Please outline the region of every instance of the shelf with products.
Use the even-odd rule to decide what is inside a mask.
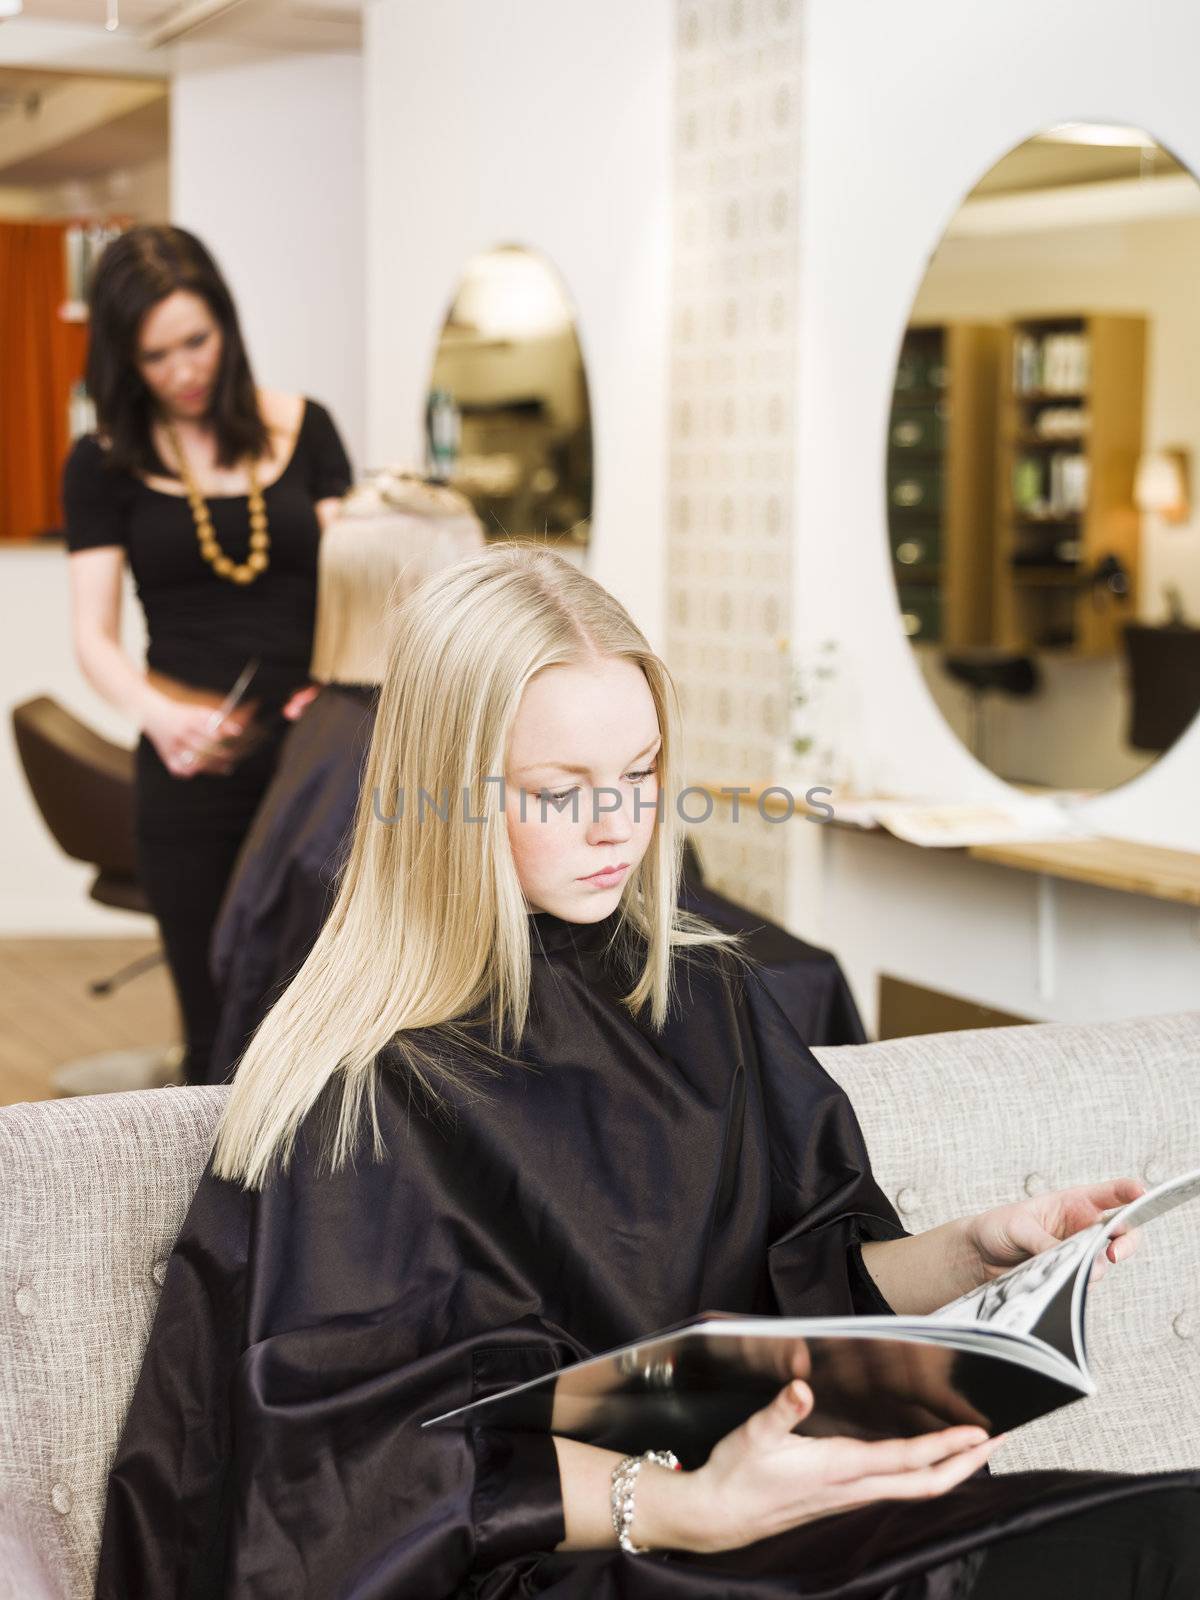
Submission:
[[[1118,650],[1123,623],[1135,615],[1140,523],[1133,499],[1133,483],[1142,443],[1146,324],[1142,316],[1074,313],[1020,318],[1008,326],[1001,376],[993,626],[996,643],[1011,650],[1057,649],[1082,657],[1106,656]],[[1101,563],[1115,560],[1128,578],[1124,595],[1089,581]]]
[[[1055,586],[1078,587],[1082,580],[1078,566],[1064,563],[1044,566],[1025,565],[1015,567],[1012,577],[1012,582],[1018,585],[1033,586]]]
[[[1015,443],[1023,449],[1069,450],[1073,445],[1077,450],[1085,447],[1086,435],[1056,435],[1027,430],[1017,436]]]
[[[77,358],[73,364],[80,375],[83,369],[89,320],[88,294],[97,261],[106,246],[131,224],[127,216],[74,221],[64,228],[63,236],[65,299],[58,305],[58,319],[72,330],[71,336],[77,340]],[[72,382],[66,401],[68,439],[72,441],[95,429],[95,413],[81,375]]]
[[[904,630],[916,642],[961,646],[985,642],[990,624],[992,565],[990,534],[994,499],[993,456],[999,329],[986,325],[950,323],[909,327],[897,366],[888,434],[887,479],[889,541]]]
[[[65,229],[64,240],[67,297],[59,313],[66,321],[87,321],[87,297],[96,264],[105,247],[131,224],[131,219],[124,216],[74,222]]]

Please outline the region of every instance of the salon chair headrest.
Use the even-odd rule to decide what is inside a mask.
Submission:
[[[1034,695],[1040,687],[1041,680],[1036,661],[1029,655],[981,647],[943,655],[943,666],[948,675],[978,694],[992,691],[1020,698]]]

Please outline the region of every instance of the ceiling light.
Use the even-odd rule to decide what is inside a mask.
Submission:
[[[1044,142],[1141,149],[1157,148],[1157,142],[1142,129],[1128,125],[1082,122],[1067,122],[1053,126],[1036,137]]]

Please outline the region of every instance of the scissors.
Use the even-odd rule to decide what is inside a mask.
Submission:
[[[205,725],[207,734],[215,735],[225,719],[236,707],[243,697],[250,682],[259,668],[260,662],[258,658],[253,658],[247,662],[232,687],[219,706],[212,712]],[[197,759],[197,752],[189,750],[185,752],[182,758],[183,763],[188,766],[194,765]]]
[[[254,658],[247,662],[231,689],[222,702],[213,712],[206,725],[206,730],[214,735],[224,720],[235,708],[241,700],[260,663],[259,658]]]

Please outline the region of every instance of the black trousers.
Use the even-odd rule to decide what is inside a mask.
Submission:
[[[1200,1600],[1200,1489],[1163,1488],[1094,1508],[988,1546],[981,1570],[969,1592],[970,1600]]]
[[[287,724],[282,723],[228,776],[202,775],[177,779],[165,767],[151,743],[143,736],[136,752],[136,840],[138,876],[160,928],[164,951],[180,1007],[186,1053],[184,1076],[190,1085],[211,1082],[211,1062],[221,1003],[211,976],[209,950],[217,915],[239,851],[275,769]]]

